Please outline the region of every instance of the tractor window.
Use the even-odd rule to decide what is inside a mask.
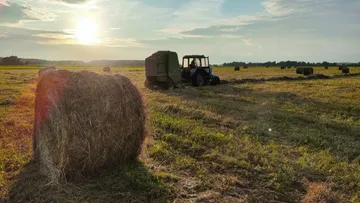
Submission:
[[[200,67],[200,59],[196,58],[191,58],[190,63],[194,61],[195,62],[194,66],[195,64],[195,67]]]
[[[183,68],[188,68],[189,66],[189,59],[188,58],[184,58],[183,61]]]
[[[201,58],[201,67],[207,67],[207,66],[205,58]]]

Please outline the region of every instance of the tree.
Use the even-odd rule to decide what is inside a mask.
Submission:
[[[11,57],[6,57],[2,58],[3,65],[20,65],[22,64],[20,60],[17,56],[9,56]]]

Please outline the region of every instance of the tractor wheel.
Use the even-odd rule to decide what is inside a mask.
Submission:
[[[220,83],[220,78],[216,76],[216,77],[213,78],[211,82],[211,85],[219,85]]]
[[[208,82],[207,82],[205,74],[202,72],[197,72],[193,75],[192,80],[192,85],[197,87],[198,86],[203,86],[207,85]]]

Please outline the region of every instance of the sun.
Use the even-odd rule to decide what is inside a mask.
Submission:
[[[77,41],[81,44],[93,44],[97,42],[97,24],[92,20],[87,18],[83,18],[83,19],[78,20],[77,25],[75,32],[75,36]]]

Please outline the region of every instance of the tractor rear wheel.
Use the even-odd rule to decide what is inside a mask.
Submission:
[[[193,75],[192,80],[192,85],[197,87],[198,86],[202,86],[207,85],[207,82],[205,74],[202,72],[197,72]]]

